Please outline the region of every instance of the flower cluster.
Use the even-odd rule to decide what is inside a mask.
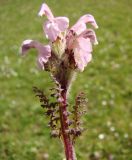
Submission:
[[[76,24],[69,28],[69,19],[66,17],[54,17],[49,7],[48,7],[46,3],[42,4],[41,8],[38,14],[39,16],[43,16],[43,15],[47,17],[47,21],[44,23],[43,28],[44,32],[46,36],[49,40],[50,41],[48,45],[44,45],[34,40],[26,40],[22,43],[21,50],[22,55],[25,55],[30,48],[36,48],[38,52],[38,57],[37,59],[38,65],[41,69],[45,69],[48,65],[48,70],[52,72],[52,71],[56,72],[57,68],[62,66],[59,66],[59,63],[67,68],[74,70],[75,72],[76,70],[83,71],[84,69],[91,60],[92,58],[92,45],[94,44],[98,44],[97,38],[95,33],[93,29],[87,29],[87,24],[91,24],[94,28],[98,28],[98,27],[95,20],[93,16],[89,14],[87,14],[81,17],[76,23]]]

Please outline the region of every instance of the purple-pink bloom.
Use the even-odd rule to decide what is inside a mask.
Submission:
[[[23,42],[22,47],[22,54],[24,54],[31,48],[36,48],[38,51],[38,56],[37,60],[40,67],[40,68],[44,69],[44,63],[47,63],[51,54],[56,56],[60,61],[63,61],[63,58],[68,56],[63,56],[64,54],[69,55],[68,59],[65,60],[65,65],[70,66],[70,67],[75,69],[75,68],[81,71],[85,70],[84,69],[91,60],[92,58],[92,45],[94,44],[98,44],[97,38],[95,33],[93,29],[87,29],[87,24],[91,24],[94,28],[98,28],[98,26],[93,16],[89,14],[87,14],[79,18],[79,20],[69,29],[68,30],[69,23],[69,19],[66,17],[54,17],[54,16],[51,11],[47,4],[43,3],[39,12],[38,15],[41,16],[45,15],[48,19],[44,24],[43,28],[46,35],[47,36],[51,42],[49,47],[49,45],[45,46],[38,42],[31,40],[27,40]],[[51,58],[49,63],[51,63],[51,67],[54,62],[50,62],[55,58]]]
[[[56,41],[57,37],[59,37],[60,33],[65,31],[69,26],[69,19],[66,17],[54,17],[50,9],[47,5],[48,4],[43,3],[40,10],[38,14],[39,16],[43,16],[43,15],[47,16],[47,20],[48,19],[44,24],[43,28],[47,38],[49,38],[52,42]]]
[[[71,27],[71,31],[72,29],[77,35],[81,33],[86,30],[87,27],[86,24],[91,24],[94,28],[98,28],[98,26],[93,16],[89,14],[87,14],[81,17],[80,18],[76,23],[76,24]]]
[[[98,27],[94,18],[92,15],[87,14],[87,15],[82,16],[77,22],[74,26],[73,25],[69,31],[67,38],[67,47],[68,49],[73,51],[74,57],[75,62],[77,67],[80,71],[83,71],[87,64],[91,61],[92,57],[92,44],[98,44],[98,43],[95,32],[91,29],[87,29],[86,23],[90,23],[91,24],[96,28],[98,28]]]
[[[21,48],[21,54],[24,55],[26,54],[29,49],[33,48],[37,49],[38,53],[37,61],[39,68],[44,69],[44,63],[47,63],[49,58],[51,55],[51,47],[49,45],[45,45],[45,46],[38,42],[33,40],[26,40],[24,41],[23,42]]]
[[[85,31],[80,34],[80,36],[81,36],[86,39],[89,38],[92,44],[97,45],[98,43],[96,35],[94,30],[92,29],[86,29]]]
[[[75,63],[76,63],[76,67],[81,71],[85,70],[84,69],[85,66],[86,68],[87,63],[91,61],[92,57],[92,53],[91,55],[92,50],[92,46],[91,42],[89,38],[85,38],[81,35],[77,36],[72,35],[74,36],[72,38],[73,40],[70,39],[71,42],[70,43],[69,42],[68,49],[73,51]]]
[[[92,46],[89,40],[90,39],[79,38],[78,41],[78,43],[74,50],[74,56],[77,67],[80,71],[83,71],[84,69],[85,66],[86,68],[87,63],[91,61],[92,57],[91,51],[92,53]],[[81,47],[84,45],[86,45],[87,43],[87,47],[83,48]]]

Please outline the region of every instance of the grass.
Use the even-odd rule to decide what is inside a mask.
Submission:
[[[100,160],[132,160],[132,154],[131,150],[132,146],[132,120],[131,116],[132,110],[132,85],[131,81],[132,77],[132,57],[131,52],[132,48],[130,43],[132,32],[130,27],[131,25],[131,8],[132,2],[128,0],[122,0],[118,1],[112,0],[100,0],[87,1],[83,0],[59,1],[56,0],[52,1],[46,1],[57,16],[62,15],[68,16],[71,20],[71,26],[82,15],[86,13],[90,13],[94,15],[99,26],[97,33],[99,44],[94,50],[93,61],[90,63],[85,71],[77,76],[77,79],[74,83],[72,93],[69,100],[72,102],[77,92],[81,90],[85,91],[89,100],[88,109],[88,113],[84,118],[86,130],[81,138],[77,140],[76,149],[78,160],[91,160],[95,159]],[[57,160],[63,160],[63,151],[59,141],[56,139],[51,139],[49,135],[49,129],[47,126],[47,120],[43,115],[43,111],[39,105],[38,100],[34,98],[34,95],[32,91],[32,86],[37,86],[44,89],[46,92],[51,83],[48,73],[38,71],[35,65],[35,60],[36,54],[33,50],[26,58],[21,58],[18,53],[21,42],[25,39],[29,38],[38,40],[42,42],[47,43],[43,34],[42,27],[43,19],[37,17],[37,13],[39,10],[42,1],[10,0],[0,0],[0,86],[0,160]],[[49,159],[45,157],[49,155]]]

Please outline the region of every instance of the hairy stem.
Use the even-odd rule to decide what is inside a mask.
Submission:
[[[64,144],[65,153],[66,157],[66,160],[76,160],[76,156],[74,150],[74,146],[73,146],[71,138],[68,132],[69,128],[68,121],[67,106],[67,101],[66,103],[67,99],[66,94],[67,92],[65,88],[62,92],[63,103],[62,101],[60,104],[60,116],[61,126],[61,130],[62,140]]]

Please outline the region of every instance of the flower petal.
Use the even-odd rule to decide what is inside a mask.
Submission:
[[[89,14],[87,14],[83,16],[77,21],[80,23],[85,23],[85,24],[89,23],[93,25],[93,27],[98,28],[98,26],[93,16]]]
[[[42,46],[39,48],[38,61],[38,66],[42,69],[44,69],[44,63],[47,63],[49,59],[51,56],[51,47],[48,45],[44,46]]]
[[[86,39],[82,37],[79,37],[77,40],[77,44],[78,42],[77,47],[78,47],[83,50],[88,52],[92,52],[92,45],[90,41],[90,39]]]
[[[72,26],[70,30],[72,30],[78,35],[82,33],[82,32],[86,30],[86,28],[87,28],[85,23],[82,23],[78,22],[73,26]]]
[[[32,45],[33,40],[29,39],[24,41],[23,42],[20,49],[20,53],[23,55],[25,55],[30,48],[33,48]]]
[[[57,23],[59,30],[63,32],[64,31],[69,27],[69,19],[66,17],[58,17],[54,18],[55,23]]]
[[[21,50],[21,54],[24,55],[26,54],[29,49],[33,48],[37,49],[38,53],[38,63],[41,68],[44,69],[44,67],[43,63],[46,63],[51,55],[51,49],[49,45],[47,45],[45,46],[38,42],[33,40],[26,40],[22,43]]]
[[[87,22],[88,23],[92,24],[95,28],[98,28],[98,26],[93,16],[89,14],[87,14],[83,16],[77,21],[77,23],[71,27],[71,31],[72,29],[77,35],[81,34],[84,30],[85,31],[87,27],[86,26]]]
[[[86,30],[87,27],[85,23],[78,23],[78,22],[73,26],[72,26],[70,30],[74,31],[77,35],[81,34],[82,32]]]
[[[98,44],[97,38],[95,33],[94,30],[90,29],[85,30],[82,34],[81,32],[81,35],[78,36],[82,37],[86,39],[89,38],[91,42],[92,43],[96,45],[97,44]]]
[[[60,33],[60,31],[57,24],[53,22],[47,21],[44,25],[43,29],[44,27],[44,31],[47,37],[53,42],[56,40]]]
[[[91,60],[92,58],[92,54],[91,53],[87,53],[87,52],[78,48],[75,48],[74,51],[74,56],[76,64],[78,69],[82,72],[87,65]]]
[[[40,16],[46,15],[49,20],[52,20],[54,17],[50,9],[47,4],[43,3],[40,10],[38,14]]]
[[[91,61],[92,57],[91,51],[92,53],[92,47],[91,43],[89,39],[80,38],[78,46],[77,46],[73,49],[74,53],[74,57],[77,67],[80,71],[83,71],[87,64]],[[87,47],[83,47],[86,45],[87,45]]]

